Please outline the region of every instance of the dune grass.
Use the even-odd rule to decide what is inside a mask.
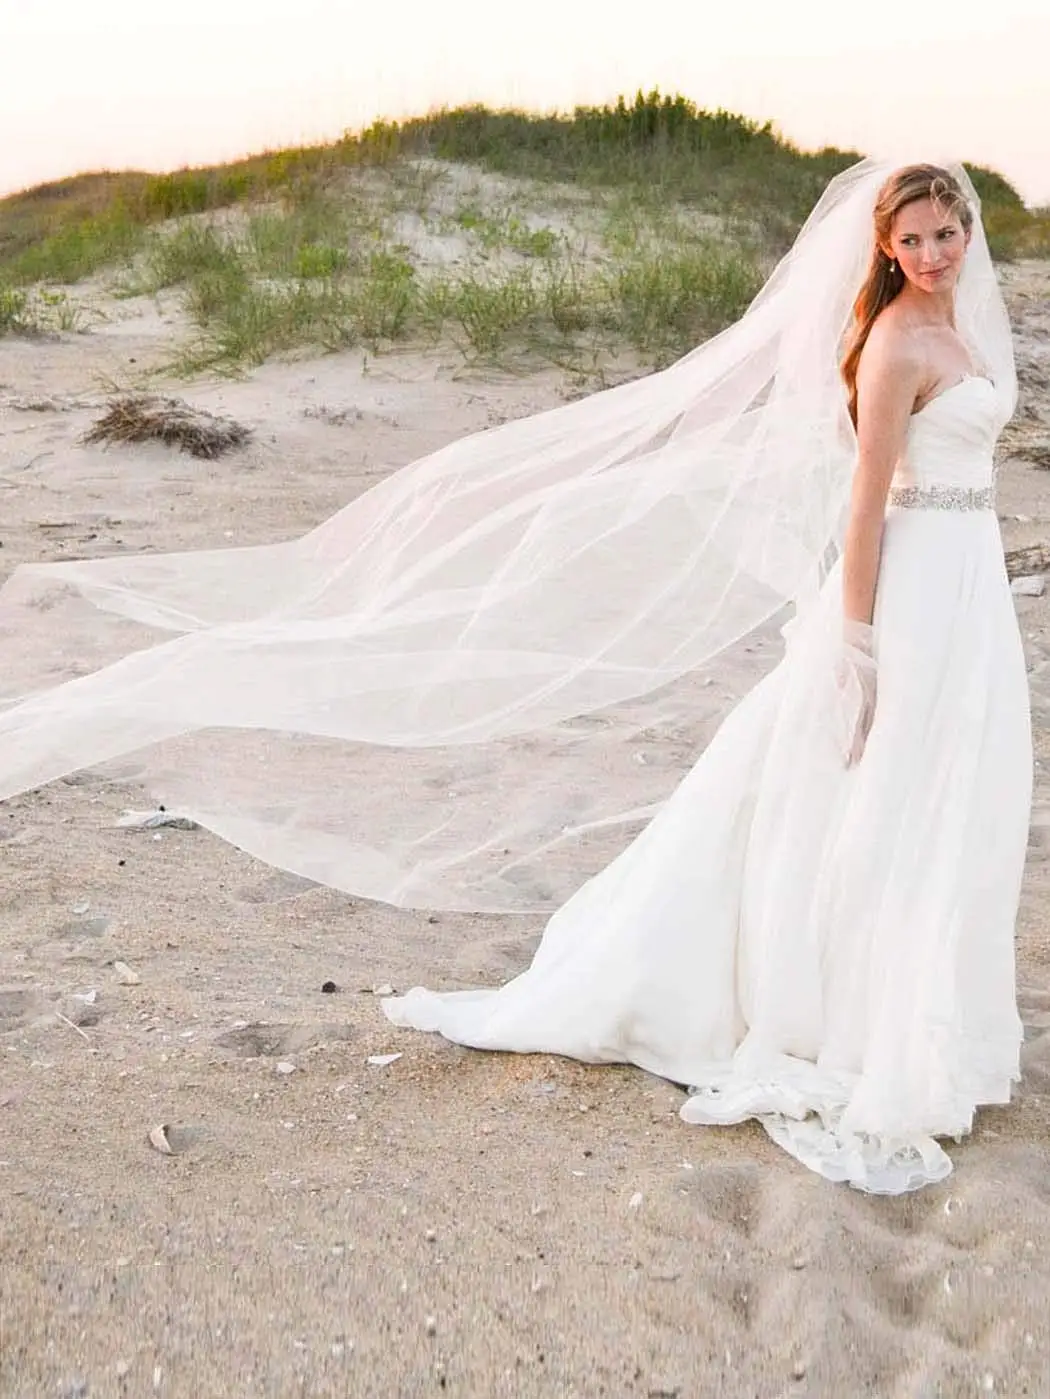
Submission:
[[[26,292],[21,289],[0,286],[0,335],[9,334],[25,334],[28,328],[28,318],[27,314],[28,298]]]
[[[339,203],[324,212],[325,242],[317,238],[317,223],[304,230],[297,210],[271,211],[237,229],[182,228],[160,240],[147,254],[139,290],[179,284],[198,335],[180,359],[183,370],[232,369],[305,345],[335,348],[361,345],[376,353],[400,343],[451,340],[468,361],[554,358],[560,363],[618,347],[631,347],[646,363],[662,364],[740,315],[760,285],[763,273],[757,254],[732,241],[684,228],[635,241],[596,238],[591,247],[578,246],[550,228],[530,229],[524,214],[457,223],[469,235],[462,256],[445,264],[428,264],[384,228],[338,227]]]
[[[44,335],[50,333],[73,333],[87,329],[88,318],[79,303],[64,290],[51,288],[45,285],[30,288],[6,287],[0,284],[0,335],[8,334],[26,336]]]
[[[673,254],[640,256],[605,267],[589,268],[564,255],[523,266],[466,265],[444,274],[422,273],[402,253],[380,250],[339,278],[301,278],[280,284],[252,278],[243,251],[228,249],[223,263],[200,272],[187,283],[186,305],[200,333],[180,358],[183,371],[257,364],[276,353],[310,345],[333,349],[361,345],[376,353],[408,341],[452,341],[468,361],[538,357],[570,361],[577,350],[630,345],[648,363],[662,364],[738,316],[757,289],[761,276],[754,264],[734,251],[713,245],[692,247]]]
[[[113,268],[121,295],[178,289],[195,332],[178,360],[181,369],[238,368],[299,347],[365,346],[374,352],[414,340],[452,340],[469,360],[541,355],[565,362],[629,347],[651,365],[664,363],[739,315],[831,176],[858,158],[852,151],[802,152],[764,125],[656,92],[559,117],[467,107],[397,124],[384,122],[330,144],[265,153],[228,165],[158,176],[137,172],[80,176],[0,201],[0,333],[81,328],[75,304],[60,288]],[[998,258],[1050,255],[1050,212],[1031,213],[1001,175],[974,167],[992,250]],[[476,189],[449,188],[450,163],[478,171]],[[484,180],[501,185],[496,203]]]
[[[1050,259],[1050,207],[1032,211],[1007,204],[992,204],[983,207],[983,220],[990,250],[994,258],[1000,261],[1012,261],[1022,258]]]

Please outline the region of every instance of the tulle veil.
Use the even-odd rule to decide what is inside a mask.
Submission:
[[[265,546],[20,567],[0,592],[0,799],[98,764],[264,860],[338,888],[401,906],[508,911],[549,910],[616,851],[667,796],[681,774],[676,764],[638,762],[698,704],[700,670],[765,621],[810,605],[842,536],[855,444],[837,364],[852,304],[871,256],[873,199],[892,164],[866,159],[832,180],[789,251],[742,319],[665,370],[542,413],[458,440],[398,471],[303,537]],[[1006,419],[1017,395],[1008,321],[978,217],[957,295],[958,327],[992,374]],[[980,203],[964,170],[952,166],[976,212]]]

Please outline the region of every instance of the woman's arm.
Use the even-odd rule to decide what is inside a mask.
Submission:
[[[904,446],[913,406],[925,378],[924,364],[891,328],[876,324],[865,347],[858,370],[857,430],[858,452],[852,485],[849,517],[845,535],[843,565],[843,611],[846,620],[870,625],[873,614],[886,500],[891,479]]]

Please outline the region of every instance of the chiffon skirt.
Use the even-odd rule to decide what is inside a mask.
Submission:
[[[895,1193],[945,1178],[952,1163],[934,1139],[966,1134],[976,1105],[1007,1102],[1018,1068],[1021,1027],[1015,1004],[1013,944],[1031,801],[1032,754],[1026,669],[995,516],[991,511],[891,509],[886,520],[874,619],[878,675],[876,715],[861,762],[847,769],[837,740],[834,653],[841,617],[841,576],[836,565],[813,606],[785,628],[785,657],[730,714],[675,793],[635,841],[552,916],[531,966],[503,988],[438,994],[418,988],[383,1003],[390,1019],[478,1048],[563,1054],[588,1062],[631,1062],[690,1089],[681,1113],[689,1122],[724,1125],[757,1116],[778,1143],[813,1170],[872,1192]]]

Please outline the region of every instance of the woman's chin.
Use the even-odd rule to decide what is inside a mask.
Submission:
[[[958,274],[952,269],[948,269],[937,276],[929,276],[921,274],[914,278],[909,278],[910,285],[917,291],[927,294],[942,294],[947,291],[954,290],[958,280]]]

